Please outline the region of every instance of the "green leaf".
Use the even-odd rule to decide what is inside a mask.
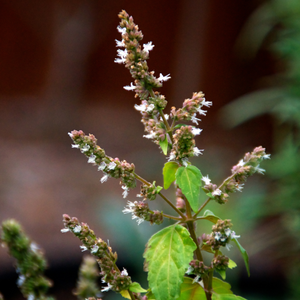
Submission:
[[[213,277],[213,279],[212,286],[215,293],[220,294],[232,294],[231,288],[230,284],[219,279],[215,277]]]
[[[145,296],[147,297],[147,300],[156,300],[150,288]]]
[[[181,286],[181,293],[178,299],[176,300],[206,300],[206,296],[204,291],[200,284],[198,283],[193,283],[193,279],[188,277],[184,277],[183,283]]]
[[[197,218],[200,219],[205,219],[210,221],[215,224],[217,223],[217,222],[220,218],[213,214],[214,213],[209,210],[206,210],[203,215],[204,216]]]
[[[179,166],[178,163],[174,162],[166,162],[163,169],[164,185],[164,189],[168,189],[172,183],[173,182],[174,182],[176,178],[175,179],[175,174]]]
[[[248,255],[246,251],[240,244],[237,240],[236,238],[232,238],[232,241],[234,241],[238,248],[241,253],[244,260],[248,275],[250,277],[249,259]]]
[[[226,278],[226,270],[219,270],[215,269],[220,275],[224,281]]]
[[[140,284],[136,282],[132,282],[130,286],[129,285],[129,289],[131,292],[138,293],[145,293],[148,291],[144,289],[140,286]]]
[[[168,142],[167,135],[166,135],[164,140],[162,142],[160,139],[159,144],[165,156],[166,154],[167,156],[168,146]]]
[[[181,189],[183,193],[189,202],[191,207],[194,212],[198,212],[197,211],[199,207],[199,200],[201,181],[202,175],[200,171],[197,167],[190,165],[191,166],[183,167],[179,167],[175,175],[177,184]]]
[[[212,300],[246,300],[245,298],[232,294],[217,294],[213,293],[212,298]]]
[[[229,259],[228,268],[232,269],[236,267],[237,267],[237,265],[233,260]]]
[[[189,265],[189,263],[193,258],[193,251],[197,248],[191,237],[187,229],[180,225],[176,224],[165,228],[153,235],[149,240],[144,254],[145,262],[145,267],[148,271],[148,278],[149,286],[156,300],[166,300],[178,298],[180,294],[180,287],[183,281],[184,275]]]

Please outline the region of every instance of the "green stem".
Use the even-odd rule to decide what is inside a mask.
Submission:
[[[202,205],[199,209],[195,214],[193,217],[195,218],[204,208],[209,202],[212,198],[208,198]]]
[[[181,219],[185,219],[185,215],[179,210],[176,207],[173,203],[169,200],[160,192],[157,194],[160,195],[174,210],[183,218]],[[152,184],[144,179],[140,176],[138,174],[134,173],[135,178],[144,184],[148,186],[151,186]]]
[[[128,292],[130,296],[131,300],[135,300],[136,299],[132,292],[129,290],[128,291]]]

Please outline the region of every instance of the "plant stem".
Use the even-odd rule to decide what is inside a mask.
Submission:
[[[195,218],[203,209],[209,202],[212,198],[208,198],[202,205],[197,212],[197,213],[194,214],[196,215],[192,216]]]
[[[160,195],[174,210],[183,218],[181,219],[185,219],[185,215],[179,210],[176,207],[173,203],[169,200],[160,192],[157,194]],[[151,186],[152,184],[144,179],[140,176],[138,174],[134,173],[135,178],[144,184],[148,186]]]

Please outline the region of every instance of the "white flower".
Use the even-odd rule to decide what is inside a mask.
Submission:
[[[113,61],[116,63],[120,63],[121,64],[126,62],[126,58],[128,54],[128,53],[127,49],[123,50],[119,49],[117,51],[117,56],[118,54],[119,58],[117,58]]]
[[[126,90],[130,91],[131,90],[135,90],[137,87],[133,85],[133,84],[132,82],[130,86],[124,86],[123,88]]]
[[[124,267],[123,270],[121,273],[121,275],[126,276],[128,276],[128,273],[126,269]]]
[[[202,129],[194,127],[192,129],[192,134],[195,136],[200,135],[200,134],[202,131]]]
[[[93,154],[88,158],[88,163],[95,163],[96,156]]]
[[[29,296],[28,294],[27,300],[34,300],[35,298],[36,297],[32,294],[30,294]]]
[[[115,38],[116,46],[117,47],[124,47],[125,45],[125,43],[123,39],[120,41],[116,39]]]
[[[105,174],[100,180],[102,184],[103,183],[106,182],[109,176],[107,175],[109,174]]]
[[[82,154],[83,152],[87,152],[90,148],[90,145],[86,144],[87,145],[84,145],[81,149]]]
[[[238,166],[244,166],[245,164],[245,163],[242,158],[237,165]]]
[[[108,167],[109,170],[114,170],[117,165],[115,162],[110,162],[107,167]]]
[[[144,112],[145,112],[147,107],[146,104],[143,104],[139,105],[135,104],[134,107],[137,111]]]
[[[72,144],[71,147],[74,148],[79,148],[81,147],[77,144]]]
[[[76,225],[73,230],[74,233],[80,233],[82,229],[83,228],[79,225]]]
[[[142,136],[146,138],[148,139],[152,139],[156,137],[156,136],[155,132],[151,131],[149,134],[145,135]]]
[[[127,201],[127,207],[124,208],[122,212],[125,214],[132,213],[132,219],[138,219],[136,220],[139,226],[143,221],[144,223],[144,219],[141,218],[136,216],[135,213],[135,205],[137,202],[135,201],[134,203],[130,201]]]
[[[82,245],[79,246],[82,252],[89,250],[88,249],[86,246]]]
[[[97,245],[93,245],[91,249],[91,253],[97,253],[98,249],[99,251],[99,246]]]
[[[160,75],[158,79],[158,81],[162,82],[165,81],[169,80],[171,78],[170,75],[171,74],[169,74],[165,76],[161,75],[163,74],[161,72]]]
[[[148,51],[150,51],[154,48],[154,44],[153,46],[152,41],[148,42],[147,44],[143,44],[143,50],[148,53],[150,52]]]
[[[187,167],[188,165],[188,158],[183,158],[182,161],[183,166]]]
[[[119,26],[117,26],[117,28],[118,32],[122,34],[122,35],[126,33],[126,27],[123,28]]]
[[[242,190],[244,186],[244,184],[237,184],[236,186],[236,190],[240,192],[242,192]]]
[[[219,241],[222,237],[222,234],[219,232],[215,232],[214,236],[215,240]]]
[[[224,230],[227,237],[229,237],[230,236],[232,232],[230,228],[227,228]]]
[[[219,189],[217,189],[211,193],[213,194],[211,195],[216,196],[216,195],[219,196],[222,194],[222,191]]]
[[[189,265],[188,270],[187,268],[186,274],[189,275],[193,273],[194,269],[193,267]]]
[[[103,161],[102,161],[99,166],[98,169],[99,172],[100,170],[103,171],[105,169],[106,165],[107,164]]]
[[[176,158],[176,154],[173,152],[171,152],[169,157],[168,160],[169,161],[174,160]]]
[[[155,105],[154,104],[150,104],[146,109],[146,112],[152,112],[155,107]]]
[[[231,234],[231,238],[240,238],[240,235],[236,235],[234,231],[232,231]]]
[[[196,118],[196,113],[193,113],[195,114],[191,117],[191,121],[196,124],[198,125],[198,121],[201,121],[201,119]]]
[[[261,174],[264,174],[265,173],[265,169],[260,168],[258,164],[254,169],[256,173],[257,172]]]
[[[108,286],[107,287],[103,287],[101,290],[101,292],[105,292],[109,291],[112,287],[112,285],[108,283],[107,282]]]
[[[211,180],[209,179],[208,174],[207,176],[203,176],[201,180],[206,184],[204,185],[206,185],[210,184]]]
[[[129,195],[128,194],[129,188],[127,186],[123,185],[122,188],[124,190],[122,194],[124,199],[125,198]]]
[[[271,154],[266,154],[261,157],[264,159],[270,159]]]
[[[114,62],[117,63],[122,64],[126,63],[126,57],[122,57],[120,58],[115,58]]]
[[[25,276],[24,275],[20,275],[17,281],[17,284],[19,287],[23,284],[25,280]]]
[[[228,243],[226,244],[226,248],[229,252],[231,250],[229,249],[233,246],[232,245]]]
[[[193,149],[193,153],[196,157],[197,156],[200,154],[202,155],[204,153],[201,153],[205,150],[203,149],[201,149],[201,150],[196,147],[194,147]]]
[[[208,107],[212,106],[212,102],[210,101],[206,101],[204,97],[203,100],[201,103],[202,105]]]
[[[203,110],[199,107],[197,110],[197,112],[201,115],[207,116],[206,115],[207,111]]]
[[[64,228],[60,230],[62,231],[60,232],[65,233],[70,231],[70,229],[68,228]]]
[[[68,134],[73,140],[73,134],[70,132],[68,132]]]
[[[169,119],[169,115],[168,114],[164,114],[165,119],[168,120]]]

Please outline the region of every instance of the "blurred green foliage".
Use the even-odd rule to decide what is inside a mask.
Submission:
[[[265,208],[263,212],[264,218],[276,217],[279,221],[279,226],[284,228],[281,234],[285,236],[284,242],[287,236],[292,239],[292,243],[283,245],[285,259],[286,275],[292,291],[285,299],[300,299],[299,280],[300,261],[299,256],[300,244],[299,240],[300,232],[300,118],[300,0],[270,0],[263,3],[252,15],[247,22],[241,34],[238,45],[245,58],[254,59],[259,51],[267,49],[271,57],[275,70],[265,81],[266,85],[261,89],[241,97],[232,102],[223,109],[222,114],[223,120],[232,127],[264,114],[269,114],[273,122],[273,145],[272,158],[267,167],[268,191],[263,199]]]

